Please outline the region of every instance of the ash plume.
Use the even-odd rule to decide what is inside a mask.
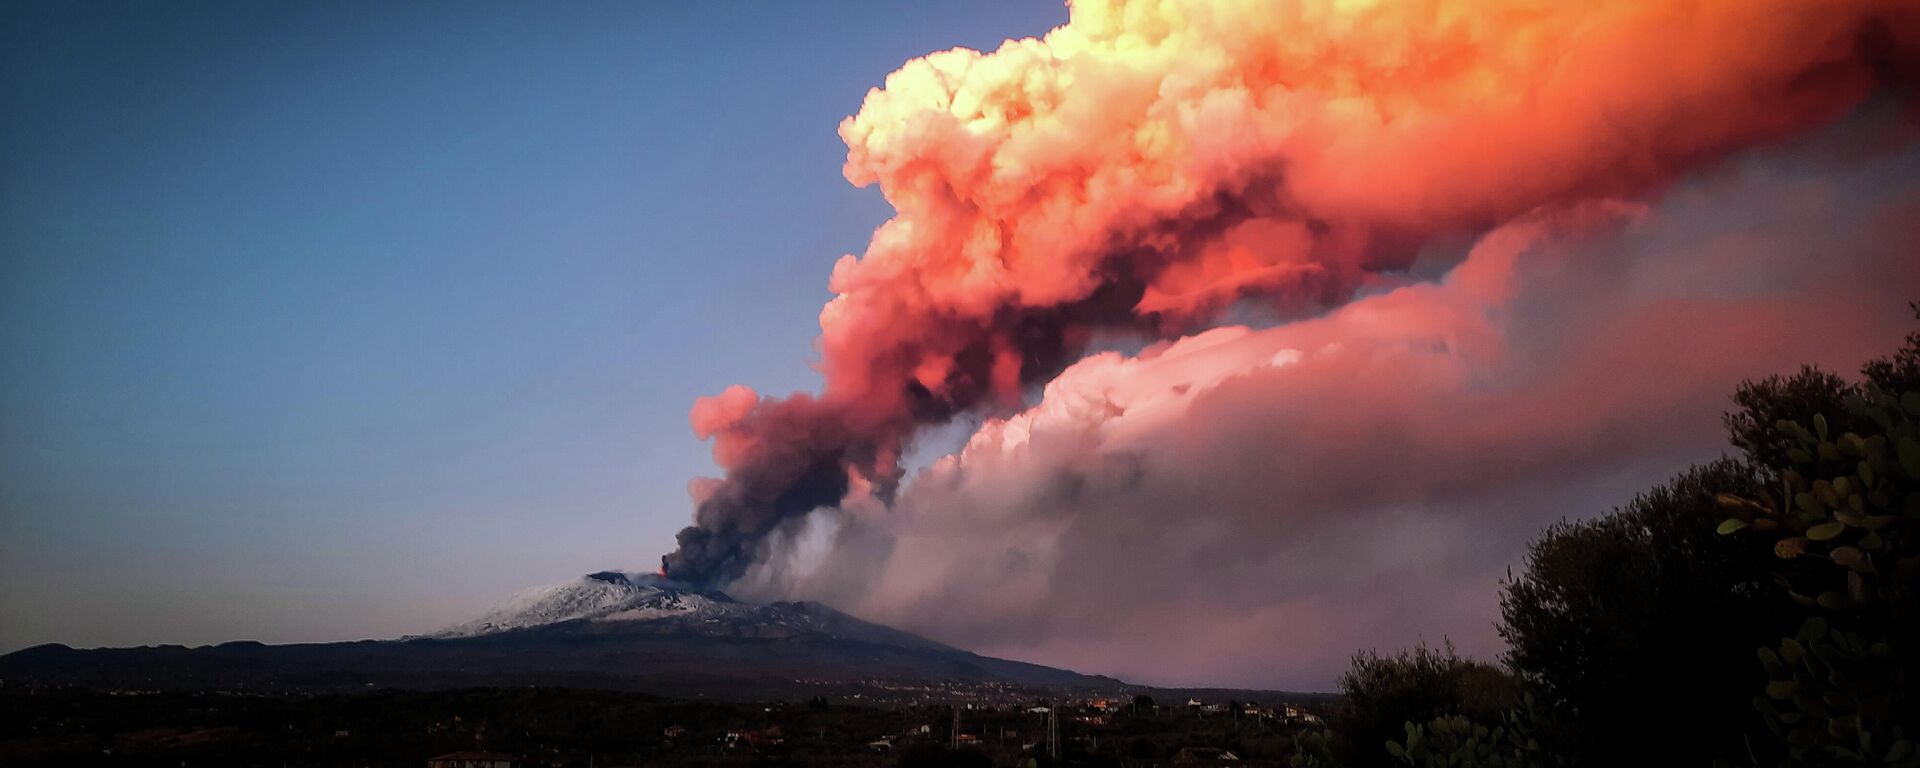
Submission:
[[[787,522],[856,497],[889,501],[901,482],[900,458],[919,428],[971,412],[1012,413],[1028,387],[1060,373],[1100,331],[1170,339],[1215,324],[1226,309],[1251,303],[1289,314],[1340,306],[1367,285],[1394,285],[1430,244],[1473,237],[1537,212],[1621,198],[1644,198],[1733,152],[1802,135],[1920,69],[1920,10],[1901,0],[1724,0],[1567,3],[1508,0],[1217,2],[1210,0],[1074,1],[1069,23],[1038,39],[1009,41],[990,54],[958,48],[907,62],[840,125],[851,183],[877,186],[897,213],[875,232],[864,254],[837,262],[820,322],[822,392],[769,398],[740,385],[695,403],[690,420],[725,475],[693,483],[696,515],[663,565],[674,578],[713,583],[732,581],[766,556],[767,540]]]

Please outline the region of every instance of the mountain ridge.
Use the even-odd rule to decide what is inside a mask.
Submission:
[[[385,640],[275,644],[240,639],[215,645],[85,649],[47,643],[0,656],[0,678],[6,685],[287,692],[380,688],[421,689],[522,685],[636,690],[668,695],[754,698],[811,695],[905,696],[934,690],[1039,694],[1060,690],[1120,690],[1134,687],[1115,679],[975,654],[809,602],[749,603],[650,574],[601,571],[559,584],[525,590],[483,616],[428,634]]]

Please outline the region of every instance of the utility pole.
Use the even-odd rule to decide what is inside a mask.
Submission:
[[[1057,705],[1050,705],[1048,713],[1048,755],[1051,763],[1057,763],[1059,756],[1059,734],[1057,714]]]
[[[953,704],[953,721],[951,738],[952,740],[952,749],[957,750],[959,746],[958,738],[960,733],[960,710],[958,704]]]

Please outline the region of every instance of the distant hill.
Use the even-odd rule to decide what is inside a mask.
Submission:
[[[1133,687],[1113,679],[978,655],[853,617],[814,602],[749,603],[647,574],[603,572],[526,593],[473,621],[428,636],[340,643],[269,645],[247,641],[193,648],[174,646],[82,650],[47,644],[0,656],[0,680],[4,685],[176,690],[324,691],[372,688],[433,689],[487,686],[541,686],[637,690],[676,696],[707,696],[737,699],[859,694],[879,698],[907,699],[947,691],[1022,693],[1064,689],[1116,691]]]

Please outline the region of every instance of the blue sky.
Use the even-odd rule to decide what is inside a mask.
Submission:
[[[770,392],[815,387],[810,348],[830,262],[861,247],[888,210],[873,190],[854,190],[842,178],[837,123],[902,60],[931,50],[1041,33],[1066,19],[1056,2],[908,3],[847,3],[123,3],[14,4],[0,25],[0,617],[0,651],[51,641],[80,645],[356,638],[434,629],[518,588],[607,567],[648,567],[687,519],[686,480],[713,469],[684,418],[691,399],[742,382]]]

